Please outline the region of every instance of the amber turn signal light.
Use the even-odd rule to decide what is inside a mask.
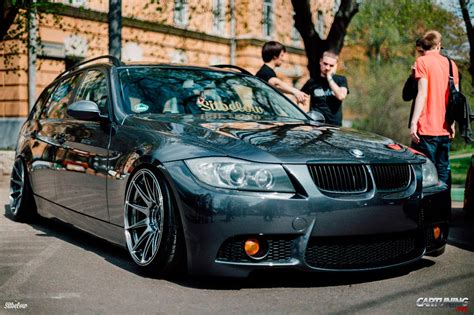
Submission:
[[[436,225],[433,229],[433,231],[434,239],[438,240],[440,238],[441,234],[441,229],[437,226]]]
[[[260,250],[260,245],[258,240],[256,239],[249,239],[245,241],[244,248],[247,255],[251,257],[256,255]]]

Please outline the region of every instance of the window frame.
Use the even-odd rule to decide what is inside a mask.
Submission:
[[[57,82],[50,84],[44,88],[44,89],[36,101],[35,104],[30,112],[28,116],[28,120],[37,120],[39,119],[44,108],[51,96],[57,85]]]
[[[273,0],[263,0],[262,21],[262,28],[263,36],[264,38],[268,38],[272,37],[273,33],[274,16],[273,15],[273,4],[274,6]]]
[[[92,71],[96,71],[99,72],[105,76],[105,78],[107,89],[107,113],[101,113],[104,117],[106,116],[110,118],[111,117],[112,109],[111,87],[109,78],[108,71],[105,70],[100,68],[88,68],[81,71],[81,77],[79,82],[74,93],[73,99],[73,103],[74,102],[78,101],[77,97],[78,97],[79,88],[83,85],[85,80],[88,73]]]
[[[66,108],[74,101],[78,86],[79,86],[82,80],[82,78],[83,72],[81,71],[79,72],[74,72],[62,77],[53,83],[55,86],[49,95],[47,100],[42,107],[42,109],[40,112],[38,119],[59,119],[57,118],[53,118],[49,117],[49,113],[46,117],[41,117],[43,113],[45,110],[49,110],[49,108],[51,104],[51,99],[54,94],[61,85],[67,80],[77,75],[78,79],[78,80],[76,84],[71,92],[72,93],[67,104]],[[65,118],[60,118],[63,119],[68,119],[67,115]]]
[[[173,22],[175,26],[184,27],[188,26],[189,22],[189,7],[188,0],[174,0],[173,17]]]
[[[226,23],[226,0],[213,0],[213,11],[212,9],[213,17],[213,32],[217,34],[221,34],[225,33]]]

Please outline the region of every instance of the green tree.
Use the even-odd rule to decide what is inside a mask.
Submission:
[[[362,2],[359,14],[355,18],[348,31],[348,39],[351,44],[366,46],[366,53],[369,58],[379,62],[390,61],[394,58],[404,58],[411,55],[414,51],[414,41],[429,29],[436,29],[443,34],[443,44],[448,52],[459,52],[464,41],[465,32],[460,23],[460,19],[451,12],[438,5],[433,1],[427,0],[400,0],[396,1],[380,0],[372,0]]]
[[[415,60],[415,40],[420,37],[429,29],[435,29],[441,32],[443,36],[443,54],[448,55],[455,59],[461,71],[464,71],[464,62],[467,57],[465,47],[465,34],[460,17],[456,16],[452,11],[438,5],[434,1],[424,0],[401,0],[395,1],[374,0],[363,2],[348,31],[347,41],[349,46],[362,47],[365,51],[367,59],[363,60],[346,60],[347,75],[349,79],[351,93],[345,103],[346,107],[358,114],[354,122],[354,127],[384,135],[409,145],[408,119],[411,103],[403,101],[401,96],[403,85],[410,73],[411,67]]]

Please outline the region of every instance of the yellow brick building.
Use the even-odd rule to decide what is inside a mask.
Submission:
[[[268,39],[282,42],[287,48],[286,62],[276,73],[299,88],[308,77],[306,56],[298,33],[293,26],[293,12],[290,0],[122,0],[122,61],[136,61],[191,64],[196,65],[235,64],[255,73],[261,65],[261,47]],[[49,12],[39,12],[38,25],[38,34],[41,44],[38,50],[35,80],[36,98],[47,85],[68,66],[82,59],[108,54],[108,26],[107,22],[108,0],[53,0]],[[28,55],[25,45],[18,40],[0,42],[0,136],[0,149],[14,146],[19,128],[29,112],[28,97]],[[313,18],[317,31],[324,36],[329,30],[327,26],[331,24],[339,0],[312,0]]]

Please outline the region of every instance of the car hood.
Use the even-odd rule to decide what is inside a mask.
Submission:
[[[163,132],[180,140],[174,141],[174,145],[183,145],[183,155],[187,151],[184,147],[195,146],[209,149],[211,155],[222,155],[259,162],[291,163],[333,162],[388,163],[422,162],[422,160],[405,147],[397,144],[392,140],[375,134],[308,121],[281,119],[270,120],[240,119],[221,117],[217,120],[210,119],[206,116],[188,116],[178,115],[174,116],[152,115],[128,117],[124,124],[148,130],[152,129]],[[186,156],[182,158],[192,158]]]

